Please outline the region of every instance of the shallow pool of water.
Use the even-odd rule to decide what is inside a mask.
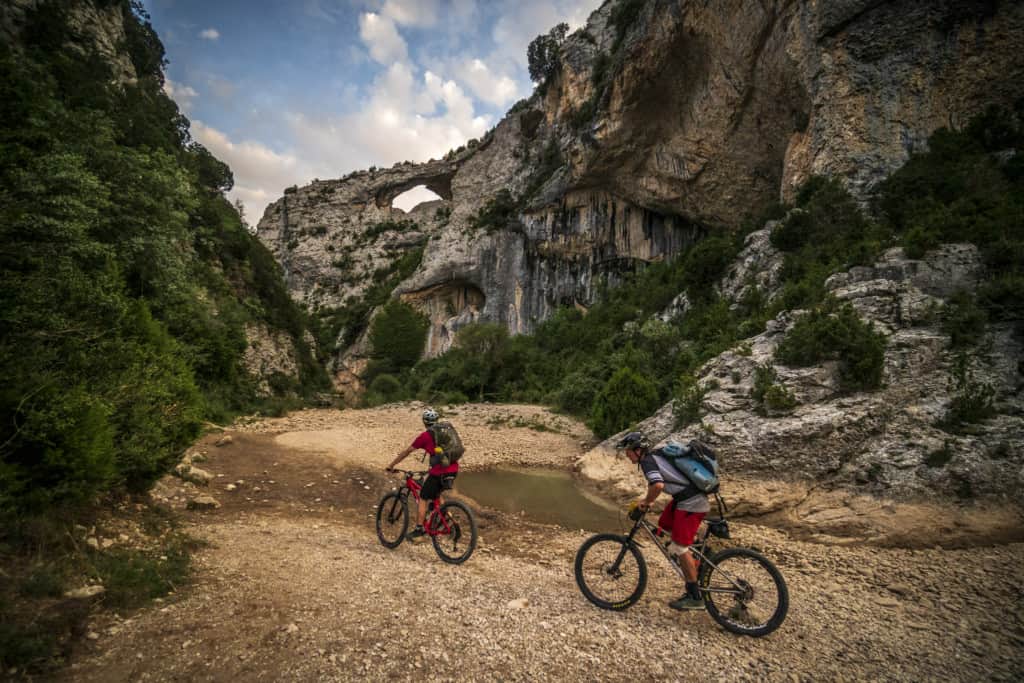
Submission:
[[[554,470],[536,469],[498,469],[486,471],[460,473],[456,481],[457,490],[483,505],[513,514],[520,514],[532,521],[558,525],[568,529],[585,529],[591,531],[613,531],[618,529],[619,512],[615,506],[582,489],[568,473]]]

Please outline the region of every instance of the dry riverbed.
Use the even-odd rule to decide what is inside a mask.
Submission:
[[[642,602],[624,613],[603,612],[589,605],[574,585],[571,560],[587,533],[538,524],[478,507],[481,546],[465,566],[440,563],[429,543],[404,544],[389,552],[378,543],[373,526],[373,504],[397,482],[381,469],[417,433],[420,413],[414,405],[358,411],[317,410],[236,425],[229,433],[207,435],[190,452],[207,454],[198,466],[214,476],[206,488],[167,478],[155,488],[154,497],[182,510],[189,533],[209,543],[196,554],[196,582],[163,602],[127,615],[98,615],[88,627],[97,638],[85,642],[62,677],[75,681],[480,680],[909,680],[1020,680],[1024,674],[1024,610],[1020,590],[1024,576],[1024,543],[989,545],[955,550],[882,548],[798,541],[775,529],[737,521],[733,526],[735,543],[759,547],[781,567],[792,595],[789,616],[779,631],[764,639],[739,638],[722,630],[704,614],[678,614],[665,606],[680,590],[659,556],[647,554],[651,573]],[[591,444],[589,432],[571,420],[532,406],[470,406],[452,415],[467,445],[466,468],[527,464],[568,469]],[[202,491],[211,494],[221,505],[210,511],[184,511],[186,501]]]

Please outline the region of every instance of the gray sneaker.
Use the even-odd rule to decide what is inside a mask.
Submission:
[[[426,531],[420,526],[416,526],[413,530],[407,533],[406,538],[408,540],[414,540],[424,536]]]
[[[684,594],[683,596],[676,600],[669,602],[668,605],[672,608],[678,610],[705,610],[705,605],[703,600],[694,598],[687,594]]]

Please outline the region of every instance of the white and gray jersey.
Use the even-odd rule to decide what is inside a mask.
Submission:
[[[689,512],[710,512],[710,504],[706,495],[696,490],[685,475],[673,466],[670,460],[660,455],[655,451],[650,451],[640,462],[641,469],[649,484],[663,483],[665,492],[675,497],[679,494],[689,490],[695,493],[675,502],[677,509]]]

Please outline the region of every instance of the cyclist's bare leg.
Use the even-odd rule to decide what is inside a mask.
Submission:
[[[683,573],[687,582],[693,583],[697,581],[698,575],[695,560],[687,547],[686,551],[678,555],[677,558],[678,563],[683,571]]]
[[[429,505],[431,501],[425,500],[427,499],[420,498],[418,502],[417,511],[417,525],[421,527],[423,526],[427,510]]]
[[[682,546],[673,542],[669,547],[669,552],[675,559],[682,570],[686,581],[692,583],[697,581],[697,566],[688,546]]]

